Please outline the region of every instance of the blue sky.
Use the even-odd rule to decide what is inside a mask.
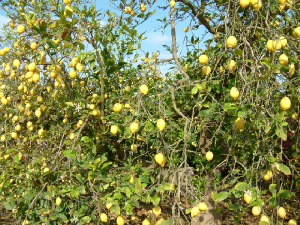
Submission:
[[[169,18],[169,12],[170,8],[169,7],[165,10],[160,9],[156,6],[160,5],[161,6],[167,4],[167,1],[163,1],[159,0],[159,4],[157,3],[150,9],[152,12],[155,8],[157,13],[137,28],[139,33],[146,32],[145,36],[148,38],[142,42],[142,48],[145,52],[149,52],[151,57],[156,50],[160,51],[160,55],[159,59],[169,58],[173,56],[163,48],[162,45],[171,45],[171,30],[169,25],[166,29],[164,35],[162,35],[162,30],[156,30],[163,24],[155,19],[159,18],[163,19],[165,17]],[[183,41],[186,35],[190,37],[192,33],[190,31],[187,33],[183,32],[184,27],[188,26],[191,21],[183,21],[176,24],[177,42],[178,45],[182,44]],[[99,3],[100,1],[96,1],[96,7],[99,11],[101,9],[106,10],[110,10],[113,12],[117,10],[110,6],[112,5],[109,0],[101,0],[101,5]],[[3,23],[7,23],[11,20],[6,17],[6,12],[0,9],[0,27],[2,27]],[[205,30],[203,26],[202,29],[194,30],[193,33],[202,37]],[[178,54],[186,54],[186,49],[181,46],[177,47],[179,51]],[[163,74],[167,72],[170,66],[169,65],[165,65],[160,68]],[[142,56],[143,53],[140,50],[139,54]],[[148,6],[145,13],[148,12],[149,8]]]

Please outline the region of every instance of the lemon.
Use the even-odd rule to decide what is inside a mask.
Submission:
[[[261,0],[259,0],[257,4],[253,4],[253,8],[254,10],[258,10],[261,9],[262,5],[262,4]]]
[[[76,70],[80,72],[83,71],[84,67],[84,65],[78,62],[76,65]]]
[[[152,210],[156,217],[157,217],[161,214],[161,210],[160,206],[154,206],[154,208]]]
[[[255,35],[258,39],[261,37],[261,33],[258,31],[257,32],[256,30]]]
[[[108,222],[108,218],[106,214],[105,213],[101,213],[100,218],[101,221],[104,222]]]
[[[175,5],[177,3],[173,0],[171,0],[170,2],[170,6],[172,9]]]
[[[137,145],[136,144],[132,144],[131,146],[131,150],[134,151],[138,150],[137,149]]]
[[[258,3],[258,0],[250,0],[249,3],[253,5]]]
[[[130,177],[129,182],[132,183],[134,182],[134,178],[131,174]]]
[[[17,59],[16,58],[13,62],[13,66],[17,68],[19,68],[20,64],[20,61]]]
[[[36,64],[33,62],[34,63],[30,63],[28,66],[28,70],[32,72],[35,72],[36,68]]]
[[[228,37],[226,42],[228,47],[231,48],[235,48],[237,44],[237,40],[234,36],[230,36]]]
[[[250,1],[248,0],[240,0],[240,6],[244,8],[248,7],[250,3]]]
[[[275,48],[273,46],[273,42],[275,41],[271,40],[268,40],[267,45],[267,49],[270,51],[275,51]]]
[[[208,208],[205,202],[201,202],[197,205],[198,207],[201,211],[208,211]]]
[[[295,219],[291,219],[290,221],[289,219],[288,225],[297,225],[297,221]]]
[[[207,161],[211,161],[213,158],[213,153],[210,151],[208,151],[205,156]]]
[[[211,67],[206,65],[207,66],[203,66],[202,69],[202,73],[207,76],[208,75],[211,73]]]
[[[236,128],[240,130],[241,132],[243,130],[245,123],[244,119],[240,117],[235,121],[235,124]]]
[[[230,91],[230,95],[232,99],[233,98],[235,101],[237,99],[239,95],[239,91],[236,87],[232,87]]]
[[[271,179],[273,174],[271,170],[268,170],[264,176],[263,177],[264,180],[267,181]]]
[[[235,72],[236,68],[237,70],[237,65],[235,61],[234,60],[230,60],[227,66],[228,68],[231,72]]]
[[[18,25],[17,27],[17,31],[20,35],[21,34],[25,32],[25,28],[24,25]]]
[[[36,50],[38,46],[36,42],[32,42],[30,46],[30,47],[32,50]]]
[[[140,92],[145,95],[148,93],[148,89],[147,85],[144,85],[144,84],[140,86]]]
[[[67,5],[70,5],[72,1],[73,0],[63,0],[63,3]]]
[[[56,205],[58,205],[58,206],[62,203],[62,199],[59,197],[57,197],[56,200]]]
[[[286,212],[284,208],[282,207],[280,207],[277,212],[279,217],[284,218],[286,216]]]
[[[278,3],[283,4],[285,4],[286,0],[278,0]]]
[[[208,61],[208,56],[204,54],[202,55],[200,55],[199,58],[199,62],[202,64],[206,64]]]
[[[193,217],[199,215],[201,212],[198,206],[196,206],[192,208],[191,213],[191,217]]]
[[[267,216],[263,215],[262,215],[260,219],[260,221],[268,223],[270,223],[269,218]]]
[[[71,69],[69,73],[70,78],[73,79],[77,76],[77,74],[76,70],[72,69]]]
[[[150,218],[145,218],[147,219],[143,220],[142,225],[153,225],[154,223],[154,221]]]
[[[261,208],[258,206],[254,206],[252,209],[252,213],[254,216],[258,216],[261,212]]]
[[[159,153],[155,155],[155,160],[158,164],[162,165],[164,163],[165,159],[165,158],[164,154],[160,153]]]
[[[75,133],[71,133],[69,138],[72,140],[76,137],[76,134]]]
[[[113,110],[115,113],[119,113],[122,109],[123,106],[121,105],[123,104],[117,103],[113,106]]]
[[[38,82],[40,78],[39,74],[35,73],[34,73],[32,77],[32,79],[36,84]]]
[[[294,34],[292,35],[296,38],[299,38],[300,36],[300,27],[298,27],[294,29],[292,34]]]
[[[11,132],[11,137],[14,139],[18,138],[17,137],[17,133],[15,132]]]
[[[146,6],[143,2],[140,6],[140,8],[141,12],[145,12],[147,7]]]
[[[291,102],[289,98],[287,97],[283,97],[280,102],[280,107],[281,105],[282,110],[286,110],[290,108],[291,106]]]
[[[1,137],[1,141],[4,142],[6,140],[5,135],[2,135]]]
[[[279,58],[279,63],[283,66],[287,65],[288,63],[288,58],[285,54],[281,54]]]
[[[125,221],[123,217],[122,216],[118,216],[117,219],[117,225],[124,225],[125,223]]]
[[[131,9],[128,5],[126,8],[125,6],[125,12],[126,14],[130,14],[131,13]]]
[[[166,125],[164,120],[162,119],[158,119],[157,123],[157,127],[160,131],[164,130]]]
[[[36,117],[40,118],[41,116],[41,110],[39,109],[38,108],[35,112]]]
[[[287,39],[283,36],[282,35],[279,39],[281,43],[281,46],[284,47],[287,45]]]
[[[275,52],[275,50],[280,50],[282,47],[282,42],[279,40],[275,40],[272,42],[272,46]]]
[[[248,205],[251,201],[252,199],[252,194],[247,192],[245,193],[244,194],[244,199]]]
[[[291,78],[293,75],[295,71],[295,66],[296,65],[293,64],[289,65],[289,77]]]
[[[110,130],[112,134],[116,135],[118,132],[118,126],[116,125],[112,125]]]
[[[184,30],[184,32],[188,32],[189,31],[189,27],[185,27]]]
[[[9,24],[12,29],[16,28],[15,27],[15,23],[14,20],[11,20]]]
[[[111,203],[106,204],[106,207],[109,211],[111,207],[112,207],[113,203],[109,202]]]
[[[130,130],[132,133],[136,133],[139,129],[139,127],[138,123],[134,122],[133,123],[132,122],[130,126]]]

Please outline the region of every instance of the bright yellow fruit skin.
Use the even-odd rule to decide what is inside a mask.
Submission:
[[[147,85],[141,85],[140,88],[141,93],[145,95],[148,93],[148,89]]]
[[[203,54],[204,55],[200,55],[199,58],[199,62],[202,64],[206,64],[208,61],[208,56]]]
[[[125,221],[123,217],[122,216],[118,216],[117,219],[117,225],[124,225],[125,223]]]
[[[209,150],[206,154],[206,156],[205,156],[207,161],[211,161],[213,158],[213,153],[210,151]]]
[[[250,1],[248,0],[240,0],[240,6],[244,8],[248,7],[250,3]]]
[[[261,211],[261,208],[258,206],[254,206],[252,209],[252,213],[255,217],[256,216],[260,215]]]
[[[234,36],[230,36],[230,38],[229,36],[226,42],[228,47],[231,48],[235,48],[237,44],[237,40]]]
[[[163,119],[159,119],[157,122],[157,127],[160,131],[164,130],[166,125],[164,120]]]
[[[108,222],[108,218],[106,214],[105,213],[101,213],[100,218],[101,221],[104,222]]]
[[[138,123],[134,122],[130,125],[130,130],[132,133],[136,133],[139,129],[139,127]]]
[[[239,95],[239,91],[236,87],[232,87],[230,91],[230,95],[232,99],[233,98],[235,101],[237,99]]]
[[[271,170],[268,170],[264,176],[263,177],[264,180],[267,181],[271,179],[273,174]]]
[[[291,106],[291,102],[289,98],[287,97],[283,97],[280,102],[280,106],[282,109],[283,110],[288,110]]]
[[[235,124],[236,128],[240,130],[241,132],[243,130],[245,123],[244,119],[240,117],[235,121]]]
[[[280,207],[277,212],[279,216],[279,217],[284,218],[285,218],[286,214],[286,212],[284,208],[282,207]]]

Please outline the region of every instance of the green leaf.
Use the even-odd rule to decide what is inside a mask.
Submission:
[[[286,175],[291,175],[291,171],[290,171],[289,167],[281,163],[276,163],[275,161],[275,165],[276,169],[282,172]]]
[[[161,185],[164,190],[167,191],[174,191],[175,189],[175,185],[172,183],[164,183]]]
[[[154,130],[155,128],[154,124],[152,122],[148,121],[147,120],[144,128],[144,129],[146,132],[150,132]]]
[[[151,202],[154,203],[152,204],[156,206],[159,205],[160,201],[161,200],[159,196],[155,195],[152,197],[151,198]]]
[[[212,191],[212,195],[214,195],[214,201],[219,202],[223,201],[224,200],[229,196],[229,192],[223,191],[217,194],[213,192]]]
[[[271,193],[275,193],[276,191],[276,184],[270,184],[269,187],[269,189]]]
[[[275,208],[277,206],[278,202],[276,198],[274,197],[272,197],[267,200],[269,204],[270,208],[271,209]]]
[[[75,152],[74,152],[71,150],[67,150],[63,152],[64,155],[68,157],[75,158],[76,157]]]
[[[15,204],[14,200],[12,199],[8,199],[7,202],[4,203],[4,207],[8,210],[12,210],[14,208]]]
[[[73,103],[71,102],[65,102],[65,105],[73,107],[75,107]]]
[[[231,204],[230,206],[229,204],[229,209],[232,210],[244,209],[243,208],[243,206],[236,204]]]
[[[132,213],[132,208],[131,204],[130,204],[126,202],[125,205],[125,210],[127,215],[131,215]]]
[[[157,225],[168,225],[173,223],[173,220],[171,219],[169,220],[165,220],[161,222],[157,223]]]
[[[73,190],[70,194],[72,198],[78,198],[80,194],[80,192],[76,190]]]
[[[239,49],[236,49],[235,52],[236,55],[243,55],[243,51]]]
[[[72,145],[72,141],[70,140],[66,140],[65,142],[64,140],[64,144],[68,146]]]
[[[269,225],[269,223],[265,221],[261,221],[260,220],[259,225]]]
[[[110,208],[110,213],[115,213],[116,215],[120,215],[120,206],[119,205],[115,205]]]
[[[115,193],[113,197],[115,199],[122,199],[124,196],[120,193]]]
[[[287,139],[287,130],[285,129],[280,128],[276,129],[276,135],[284,141],[288,140]]]
[[[129,199],[132,193],[129,187],[126,187],[125,192],[126,195]]]
[[[89,216],[85,216],[80,219],[81,221],[82,222],[89,223],[91,219]],[[67,221],[67,218],[66,219]]]
[[[88,176],[88,180],[92,180],[96,177],[96,173],[93,171],[89,171]]]
[[[82,142],[89,142],[93,140],[91,138],[87,136],[83,136],[81,139]]]
[[[278,192],[278,196],[279,196],[285,199],[289,199],[293,196],[295,195],[292,191],[288,190],[282,190]]]
[[[135,186],[135,192],[139,197],[142,193],[142,191],[141,178],[138,178]]]
[[[248,184],[245,182],[240,182],[235,185],[235,189],[240,191],[244,191],[248,188]]]
[[[195,86],[191,91],[192,96],[193,95],[197,94],[198,90],[197,86],[196,88]]]

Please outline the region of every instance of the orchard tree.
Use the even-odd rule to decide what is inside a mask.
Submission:
[[[3,0],[1,4],[11,21],[3,27],[1,41],[0,58],[2,62],[0,73],[1,168],[0,185],[1,202],[18,224],[105,224],[109,223],[126,224],[205,224],[238,223],[251,213],[251,223],[267,224],[287,222],[294,225],[300,216],[299,205],[294,199],[299,197],[299,90],[300,2],[291,0],[191,1],[186,0],[170,1],[123,1],[111,0],[111,10],[96,8],[96,2],[80,0],[18,0]],[[172,58],[164,59],[159,54],[160,48],[146,53],[142,48],[146,35],[139,32],[145,22],[154,20],[156,9],[166,13],[159,18],[162,32],[171,30],[171,42],[163,47],[172,54]],[[167,63],[171,66],[167,74],[161,73],[161,67]],[[186,34],[183,43],[177,42],[178,34]],[[179,55],[179,47],[185,50]]]

